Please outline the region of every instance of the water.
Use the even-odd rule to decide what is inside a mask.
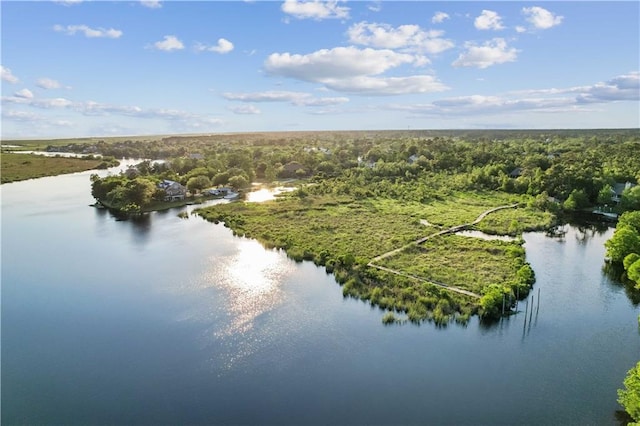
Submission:
[[[294,263],[281,252],[265,250],[254,241],[233,237],[228,229],[196,218],[178,219],[179,209],[155,213],[136,221],[118,221],[106,211],[92,208],[87,172],[2,185],[2,424],[359,424],[616,424],[616,393],[628,369],[640,359],[637,317],[640,310],[629,301],[624,289],[601,274],[603,243],[613,233],[609,228],[598,232],[568,226],[563,238],[549,238],[540,233],[525,234],[527,253],[538,278],[533,295],[539,308],[525,321],[525,312],[486,327],[473,318],[467,327],[451,325],[441,330],[430,324],[383,327],[382,312],[362,302],[344,298],[331,275],[309,263]]]

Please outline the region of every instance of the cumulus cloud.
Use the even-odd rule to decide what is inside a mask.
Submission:
[[[496,38],[486,42],[482,45],[478,45],[473,42],[469,42],[465,43],[465,51],[451,64],[455,67],[475,67],[483,69],[498,64],[516,61],[518,50],[514,48],[509,48],[505,40],[501,38]]]
[[[636,71],[631,73],[619,76],[605,82],[598,83],[585,89],[577,98],[580,103],[591,103],[617,101],[640,101],[640,73]]]
[[[450,19],[450,17],[447,13],[443,12],[436,12],[433,17],[432,16],[431,22],[436,24],[441,23],[445,20],[448,19]]]
[[[212,46],[208,46],[204,44],[199,43],[194,47],[198,51],[205,51],[216,52],[221,54],[225,54],[231,52],[234,48],[233,43],[223,38],[219,38],[216,45]]]
[[[350,100],[345,97],[315,97],[311,94],[305,92],[285,91],[265,91],[261,92],[239,93],[226,92],[222,96],[228,100],[246,102],[286,102],[298,106],[323,106],[343,104]]]
[[[338,1],[321,1],[317,0],[309,1],[285,0],[280,9],[285,13],[299,19],[313,19],[317,20],[328,19],[345,19],[349,18],[349,8],[344,6],[338,6]]]
[[[14,94],[15,97],[27,99],[32,99],[34,96],[32,92],[28,89],[25,88],[18,91]]]
[[[153,44],[153,48],[164,51],[169,51],[180,50],[184,49],[184,45],[176,36],[172,35],[165,35],[162,41],[158,41]]]
[[[555,15],[551,12],[545,9],[540,7],[535,6],[528,8],[526,7],[522,9],[522,14],[525,15],[527,21],[532,24],[533,27],[537,29],[546,29],[550,28],[554,26],[560,25],[564,18],[563,16],[559,16]]]
[[[269,56],[265,62],[265,69],[268,73],[310,82],[323,84],[326,88],[347,93],[377,95],[391,95],[415,93],[426,93],[436,91],[446,90],[448,88],[430,75],[421,75],[401,77],[378,77],[384,72],[405,64],[420,65],[424,63],[425,58],[421,56],[395,52],[388,49],[375,50],[370,48],[360,49],[352,46],[321,50],[305,55],[294,55],[287,53],[275,53]]]
[[[107,29],[101,28],[92,28],[86,25],[72,25],[64,26],[60,25],[56,25],[52,28],[57,32],[61,32],[70,35],[74,35],[78,32],[84,34],[88,38],[109,38],[116,39],[122,36],[123,32],[112,28]]]
[[[62,85],[57,81],[53,79],[47,78],[41,78],[37,80],[36,85],[41,88],[46,89],[57,89],[62,87]]]
[[[155,9],[160,8],[162,7],[162,3],[158,0],[140,0],[141,5],[148,8]]]
[[[435,30],[427,31],[422,29],[417,25],[402,25],[395,28],[389,25],[375,23],[361,22],[353,25],[348,29],[347,34],[351,43],[386,49],[397,49],[401,48],[433,54],[439,53],[454,46],[453,41],[442,38],[444,32]]]
[[[16,76],[13,75],[11,70],[10,69],[3,66],[0,66],[0,78],[4,81],[6,81],[13,84],[17,83],[19,80]]]
[[[516,26],[515,29],[517,33],[522,33],[526,32],[526,28],[522,26]]]
[[[247,115],[254,115],[261,114],[261,112],[258,108],[253,105],[248,104],[250,105],[241,105],[231,106],[227,108],[236,114]]]
[[[378,50],[369,48],[361,49],[354,47],[339,47],[331,49],[322,49],[307,55],[284,53],[272,53],[264,63],[265,70],[271,74],[284,76],[311,82],[321,82],[327,79],[333,79],[346,78],[364,75],[373,75],[380,74],[390,69],[401,65],[414,63],[416,59],[413,55],[398,53],[388,49]]]
[[[475,27],[480,30],[500,30],[505,28],[502,24],[502,19],[497,12],[489,10],[482,10],[481,16],[476,17],[474,23]]]

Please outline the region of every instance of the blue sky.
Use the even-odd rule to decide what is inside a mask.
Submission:
[[[0,2],[2,21],[2,139],[263,131],[390,129],[576,128],[640,127],[640,2],[551,2],[297,1],[87,1],[72,0],[41,2]]]

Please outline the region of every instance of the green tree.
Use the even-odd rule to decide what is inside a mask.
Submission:
[[[187,189],[191,192],[198,192],[206,188],[211,186],[211,182],[209,178],[205,175],[201,175],[199,176],[195,176],[190,178],[187,183]]]
[[[638,260],[637,260],[626,268],[627,277],[632,281],[636,283],[636,287],[640,289],[640,259]]]
[[[624,385],[625,389],[618,390],[618,401],[635,422],[640,422],[640,361],[636,366],[629,370],[625,379],[624,380]]]
[[[626,210],[640,210],[640,184],[631,188],[628,188],[623,191],[621,201],[621,207]]]
[[[623,265],[625,270],[628,270],[630,266],[638,260],[640,259],[640,255],[636,253],[629,253],[623,260]]]
[[[620,217],[618,221],[617,227],[628,226],[634,228],[636,232],[640,234],[640,211],[629,211],[623,213]]]
[[[604,244],[607,250],[607,256],[614,262],[619,263],[623,262],[624,258],[631,253],[640,253],[640,234],[633,228],[629,226],[625,226],[619,227],[619,223],[614,235]]]
[[[236,190],[242,189],[247,187],[249,186],[249,182],[244,176],[240,175],[236,175],[236,176],[231,177],[228,182],[231,187]]]
[[[155,183],[149,179],[138,177],[126,183],[126,194],[125,196],[127,204],[132,203],[143,208],[149,205],[153,199],[156,189]]]
[[[568,210],[576,210],[581,209],[589,205],[589,200],[584,190],[574,189],[570,194],[566,201],[564,202],[563,207]]]
[[[603,205],[611,204],[612,202],[612,196],[613,190],[612,186],[607,184],[602,187],[598,194],[597,200],[598,204]]]

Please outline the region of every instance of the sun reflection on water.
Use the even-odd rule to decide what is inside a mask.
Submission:
[[[291,263],[277,251],[267,250],[254,240],[240,240],[237,245],[238,250],[233,254],[223,259],[217,258],[213,262],[223,262],[216,269],[218,275],[217,280],[219,284],[227,293],[227,309],[232,318],[227,327],[217,331],[216,335],[221,336],[247,332],[252,328],[255,320],[258,316],[272,309],[281,303],[282,292],[279,286],[283,276],[291,272],[292,268]]]
[[[252,191],[248,193],[247,192],[246,201],[251,202],[262,202],[272,200],[279,194],[295,190],[295,188],[289,187],[277,187],[275,188],[264,188]]]

